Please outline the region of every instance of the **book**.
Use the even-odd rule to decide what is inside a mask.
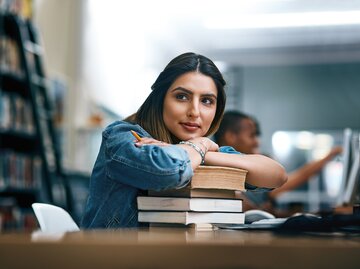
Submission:
[[[138,196],[137,201],[138,209],[141,210],[173,211],[188,211],[211,212],[242,212],[242,200],[222,199],[196,198],[186,198],[164,197],[160,197]]]
[[[180,212],[168,211],[164,212],[154,211],[139,211],[138,216],[138,222],[165,223],[178,223],[182,224],[203,223],[221,223],[244,224],[244,213],[239,213],[217,212],[186,212],[178,211]]]
[[[161,191],[157,191],[149,190],[148,193],[149,196],[173,197],[177,197],[198,198],[213,198],[234,199],[240,199],[239,195],[236,194],[236,191],[232,190],[212,189],[192,189],[188,186],[180,189],[170,189]]]
[[[186,229],[198,231],[211,231],[216,230],[219,228],[218,227],[212,224],[208,223],[194,223],[186,225],[185,224],[173,223],[151,223],[150,222],[149,227],[150,230],[168,228],[178,228],[182,229],[186,228]]]
[[[245,182],[247,171],[242,169],[236,168],[217,166],[200,166],[194,170],[194,174],[190,183],[189,182],[189,187],[192,189],[200,188],[198,189],[215,189],[234,190],[238,190],[245,191]]]

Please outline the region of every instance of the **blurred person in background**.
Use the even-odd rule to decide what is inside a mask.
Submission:
[[[260,142],[259,138],[261,134],[260,126],[258,122],[254,117],[238,111],[226,111],[218,130],[214,136],[215,142],[220,146],[226,145],[234,148],[235,150],[244,154],[259,154],[259,150]],[[315,175],[321,171],[324,166],[336,156],[342,152],[342,147],[336,145],[324,158],[307,163],[293,172],[288,173],[288,181],[280,187],[268,192],[257,193],[251,192],[239,194],[244,200],[244,210],[255,209],[262,209],[276,214],[275,202],[277,197],[285,192],[293,190],[306,183]]]

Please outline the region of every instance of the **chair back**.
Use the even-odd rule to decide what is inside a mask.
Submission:
[[[62,208],[50,204],[42,203],[33,203],[32,206],[33,209],[39,224],[42,232],[50,233],[63,232],[79,231],[80,230],[78,226],[68,212]]]

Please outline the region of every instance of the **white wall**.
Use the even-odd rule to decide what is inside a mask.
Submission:
[[[256,116],[261,124],[263,134],[262,142],[265,152],[271,153],[271,137],[274,132],[280,130],[341,130],[347,127],[360,129],[360,79],[359,75],[360,63],[350,63],[348,64],[334,64],[286,66],[248,67],[243,68],[242,84],[243,88],[243,110]]]

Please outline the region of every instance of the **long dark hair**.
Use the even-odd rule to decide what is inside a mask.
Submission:
[[[205,56],[189,52],[178,56],[171,61],[159,75],[155,82],[151,87],[152,91],[145,101],[141,106],[136,113],[130,116],[126,120],[136,123],[143,127],[153,138],[169,143],[178,143],[179,139],[172,135],[166,127],[163,118],[163,104],[167,91],[175,80],[182,75],[189,72],[198,72],[212,78],[216,85],[218,93],[217,100],[217,106],[215,116],[207,133],[206,136],[213,134],[219,126],[224,112],[226,100],[226,95],[224,89],[226,83],[221,73],[213,62]]]

